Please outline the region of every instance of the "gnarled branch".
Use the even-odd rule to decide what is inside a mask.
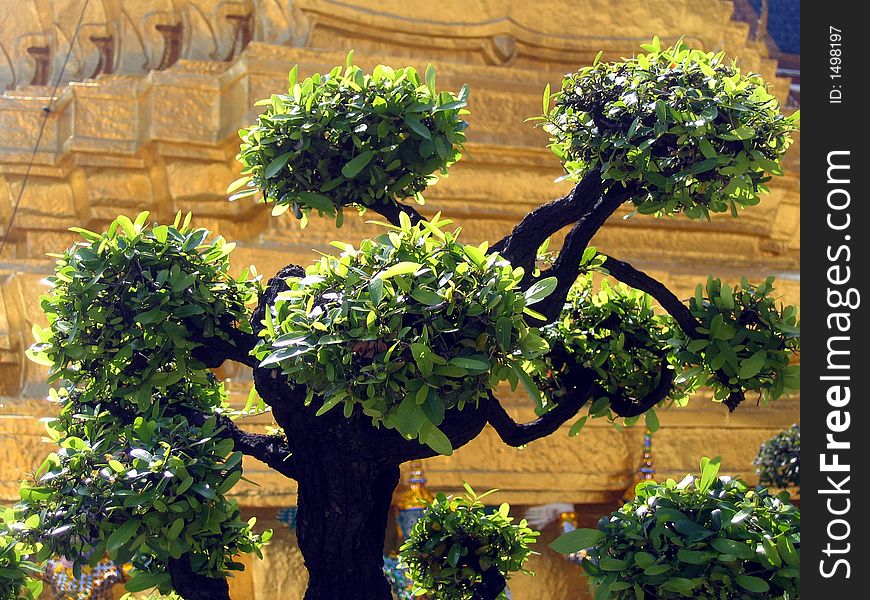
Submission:
[[[582,368],[582,372],[568,391],[551,410],[532,422],[521,424],[514,421],[495,397],[490,394],[488,421],[506,444],[517,447],[549,435],[553,433],[569,419],[576,415],[589,398],[593,387],[593,374],[591,370]]]
[[[603,187],[599,170],[595,169],[589,173],[565,196],[538,207],[526,215],[513,229],[510,234],[492,246],[492,251],[497,251],[516,267],[523,267],[529,274],[534,266],[537,250],[546,239],[563,228],[581,219],[586,213],[588,208],[601,194]]]
[[[579,275],[583,254],[594,235],[617,209],[635,193],[632,188],[612,187],[603,195],[587,206],[582,215],[567,236],[553,266],[541,274],[541,278],[553,276],[557,278],[558,283],[554,291],[534,308],[548,318],[546,322],[551,322],[557,318],[561,311],[569,291]]]
[[[692,314],[688,307],[681,301],[663,284],[657,280],[627,263],[605,255],[605,260],[603,267],[612,276],[619,281],[631,287],[647,293],[651,296],[672,316],[687,335],[693,338],[699,338],[697,330],[699,323]]]
[[[633,399],[622,393],[611,394],[596,385],[594,396],[599,397],[607,397],[610,401],[610,408],[620,417],[633,417],[644,413],[666,398],[672,390],[675,376],[675,371],[668,366],[668,361],[664,358],[661,364],[659,381],[655,388],[644,397],[640,399]]]
[[[207,337],[200,334],[192,334],[190,339],[202,345],[192,350],[192,356],[201,362],[208,368],[218,368],[227,360],[232,360],[253,368],[260,362],[250,354],[257,342],[257,335],[241,331],[233,327],[226,327],[221,330],[229,335],[231,341],[217,336]]]
[[[388,222],[395,226],[400,226],[399,214],[404,213],[409,217],[412,224],[416,224],[424,218],[416,209],[409,205],[396,202],[388,202],[375,204],[367,207],[368,209],[381,215],[386,218]]]
[[[184,415],[193,425],[202,426],[210,416],[215,416],[217,420],[217,426],[221,431],[215,435],[225,438],[233,439],[234,449],[261,461],[276,471],[289,478],[297,478],[297,472],[292,456],[292,450],[285,439],[279,435],[256,434],[244,431],[225,415],[210,415],[184,407],[177,410],[178,413]]]

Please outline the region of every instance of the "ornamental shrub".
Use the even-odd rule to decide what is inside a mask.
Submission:
[[[641,46],[649,53],[616,62],[596,62],[563,79],[560,92],[544,99],[544,128],[550,135],[550,149],[563,161],[568,178],[579,179],[598,168],[605,183],[637,186],[639,192],[631,198],[640,213],[667,215],[683,213],[692,219],[730,210],[736,216],[738,208],[756,204],[771,174],[782,174],[779,161],[791,142],[789,133],[796,128],[798,113],[786,117],[758,74],[741,72],[734,64],[725,63],[724,54],[691,49],[683,41],[663,50],[657,37],[653,43]]]
[[[587,415],[577,421],[569,434],[577,435],[587,419],[600,417],[615,418],[609,404],[611,396],[621,395],[628,400],[642,401],[658,384],[662,368],[672,368],[672,341],[680,329],[669,315],[655,312],[652,296],[621,284],[612,285],[605,280],[595,283],[591,270],[578,277],[557,320],[541,328],[541,334],[551,347],[550,353],[534,361],[536,379],[543,392],[553,400],[566,394],[574,371],[579,367],[592,370],[595,375],[595,386]],[[673,385],[668,396],[672,401],[684,403],[692,389],[686,386]],[[588,268],[596,268],[596,257]]]
[[[133,592],[158,586],[164,593],[170,590],[169,560],[186,556],[195,571],[216,578],[243,567],[232,556],[243,551],[258,553],[272,533],[254,534],[252,521],[241,521],[239,507],[225,495],[242,477],[241,452],[234,451],[234,442],[221,433],[216,414],[227,410],[226,392],[195,351],[209,342],[233,343],[226,329],[252,333],[245,304],[256,297],[258,282],[244,274],[238,279],[229,275],[228,255],[234,246],[202,229],[194,229],[179,215],[172,226],[147,225],[148,212],[133,219],[118,217],[102,235],[73,227],[84,239],[59,256],[51,291],[40,300],[50,325],[34,329],[38,340],[27,354],[49,367],[49,380],[61,384],[50,396],[59,406],[59,416],[47,425],[52,440],[58,446],[21,490],[19,539],[39,548],[37,561],[56,554],[73,558],[77,570],[90,559],[92,566],[106,554],[117,563],[132,562],[135,568],[126,590]]]
[[[537,315],[528,306],[544,298],[554,288],[554,278],[544,279],[524,292],[518,288],[524,270],[514,268],[496,253],[487,253],[487,245],[471,246],[458,242],[458,232],[441,229],[450,223],[437,217],[413,226],[403,213],[402,225],[372,240],[363,240],[358,247],[334,241],[333,245],[342,251],[339,256],[325,256],[307,269],[305,277],[286,279],[290,289],[279,294],[266,317],[261,341],[254,352],[263,367],[280,368],[294,383],[308,387],[308,403],[317,398],[319,415],[342,403],[345,416],[350,416],[358,405],[363,414],[446,455],[453,451],[447,438],[438,428],[447,410],[476,404],[499,381],[509,380],[515,388],[520,380],[537,400],[541,400],[534,384],[523,368],[524,361],[547,349],[545,341],[524,321],[524,314]]]
[[[220,431],[213,416],[198,426],[167,408],[172,405],[168,399],[158,398],[147,415],[134,417],[124,424],[99,405],[83,404],[80,391],[52,391],[52,398],[62,405],[60,417],[48,423],[47,430],[57,446],[36,472],[33,481],[21,484],[19,510],[33,519],[19,535],[20,539],[43,542],[52,554],[74,557],[91,556],[93,564],[106,554],[118,564],[134,562],[134,577],[127,585],[127,591],[139,591],[156,586],[169,591],[170,578],[165,568],[169,560],[190,552],[194,570],[212,576],[244,568],[232,558],[238,552],[260,553],[259,547],[271,537],[271,531],[258,536],[251,529],[255,521],[242,522],[237,504],[225,495],[242,478],[241,452],[233,451],[233,441],[214,436]]]
[[[121,215],[101,235],[79,228],[70,228],[85,239],[58,257],[55,275],[48,278],[52,291],[41,298],[41,307],[49,322],[48,328],[33,328],[38,341],[28,350],[29,357],[50,367],[48,382],[65,381],[81,390],[84,402],[112,400],[126,406],[134,402],[142,412],[150,407],[153,393],[165,390],[188,378],[207,386],[208,371],[190,353],[210,337],[224,338],[228,325],[250,332],[246,304],[256,298],[257,282],[244,273],[237,279],[229,275],[229,254],[236,245],[218,237],[209,241],[209,230],[191,228],[189,214],[183,221],[179,213],[173,226],[146,224],[149,212],[140,213],[134,221]],[[214,399],[214,395],[186,395],[187,400],[202,402]]]
[[[597,529],[578,529],[564,535],[550,545],[556,550],[565,553],[587,550],[582,565],[595,587],[595,600],[633,600],[648,598],[671,600],[688,597],[709,600],[791,600],[798,598],[800,589],[800,514],[785,492],[773,497],[764,488],[753,489],[742,481],[728,477],[718,477],[719,459],[701,461],[701,478],[689,476],[679,483],[669,479],[663,485],[649,480],[636,486],[636,498],[600,521]]]
[[[467,124],[462,118],[469,90],[465,85],[457,95],[436,91],[434,69],[429,65],[422,80],[411,66],[395,70],[380,64],[369,75],[353,64],[349,53],[346,67],[336,67],[326,74],[315,74],[297,83],[297,66],[290,73],[289,92],[256,102],[266,108],[254,125],[239,132],[242,142],[237,158],[243,165],[243,176],[227,189],[233,199],[254,195],[262,190],[263,201],[275,205],[273,215],[289,210],[296,217],[306,221],[311,210],[336,217],[340,226],[342,208],[349,205],[364,207],[413,197],[422,204],[422,191],[438,179],[436,173],[446,176],[448,167],[460,159]]]
[[[689,303],[690,311],[700,324],[696,338],[689,337],[670,315],[657,312],[652,296],[621,284],[612,285],[605,279],[596,282],[595,273],[608,274],[602,257],[589,247],[584,257],[581,274],[572,288],[558,320],[541,328],[541,334],[552,350],[531,362],[534,380],[551,403],[568,392],[573,373],[579,368],[592,369],[596,377],[593,395],[586,414],[574,423],[568,434],[577,436],[589,418],[616,418],[610,402],[616,395],[639,403],[657,386],[663,369],[674,369],[674,380],[665,399],[683,406],[691,394],[704,385],[711,389],[714,400],[723,401],[733,394],[757,392],[761,401],[767,402],[800,388],[800,366],[789,364],[789,356],[800,349],[800,332],[796,306],[776,306],[772,277],[758,285],[752,285],[744,277],[736,288],[710,277],[705,288],[699,285]],[[653,408],[644,413],[647,427],[654,431],[658,428],[658,418]],[[624,420],[629,425],[636,421],[635,416]]]
[[[478,496],[469,485],[465,483],[466,495],[448,497],[441,493],[430,503],[412,529],[409,538],[399,550],[400,566],[407,568],[417,595],[428,594],[435,600],[471,600],[476,586],[482,583],[488,571],[493,568],[504,578],[517,571],[529,573],[522,567],[530,555],[535,554],[530,548],[539,534],[528,527],[525,518],[514,524],[508,503],[503,504],[495,511],[488,510],[481,500],[496,490]],[[503,591],[499,599],[507,598]]]
[[[709,278],[705,289],[699,284],[689,303],[689,309],[702,326],[696,330],[706,338],[688,340],[675,357],[685,365],[697,365],[686,369],[681,373],[681,378],[687,381],[697,380],[713,389],[714,400],[723,400],[734,392],[755,391],[764,403],[800,388],[800,365],[789,365],[789,357],[800,348],[800,332],[796,306],[777,307],[772,295],[774,278],[770,277],[757,286],[751,284],[743,277],[739,286],[733,288],[717,279]]]
[[[791,427],[779,433],[763,443],[753,463],[759,476],[759,484],[783,489],[792,486],[800,487],[800,425],[792,425]]]

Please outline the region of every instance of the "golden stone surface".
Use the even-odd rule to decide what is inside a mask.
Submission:
[[[721,49],[767,79],[780,99],[786,98],[789,80],[777,77],[764,45],[747,40],[747,24],[731,20],[733,4],[719,0],[655,0],[615,3],[604,0],[547,0],[543,2],[442,0],[436,16],[425,5],[398,0],[294,0],[103,0],[90,2],[55,101],[49,99],[84,0],[0,2],[0,151],[0,230],[10,238],[0,259],[0,502],[14,502],[18,482],[49,452],[38,418],[52,414],[46,401],[45,370],[23,359],[32,324],[43,321],[37,302],[54,262],[45,256],[74,242],[69,225],[99,229],[118,214],[150,210],[154,218],[169,221],[177,210],[194,211],[195,222],[240,244],[232,259],[236,269],[253,263],[266,278],[289,262],[307,263],[334,238],[353,242],[378,230],[351,217],[340,231],[327,220],[315,219],[304,232],[291,218],[269,218],[267,209],[249,202],[227,203],[224,189],[238,175],[236,130],[255,119],[254,101],[282,88],[293,63],[305,74],[342,64],[349,48],[361,66],[435,63],[441,88],[471,87],[468,155],[427,196],[426,215],[441,210],[463,227],[465,241],[498,240],[530,209],[570,190],[570,185],[551,183],[560,173],[558,161],[545,149],[546,135],[522,121],[540,111],[541,90],[604,50],[604,59],[629,55],[654,34],[669,42],[684,34],[688,42],[710,50]],[[717,216],[711,224],[616,214],[592,243],[664,280],[682,298],[710,274],[736,281],[743,273],[756,280],[777,273],[784,302],[799,302],[799,138],[785,159],[785,176],[775,181],[771,195],[737,219]],[[464,480],[479,490],[501,488],[493,502],[508,501],[517,507],[559,501],[577,503],[582,527],[593,525],[634,479],[643,433],[640,427],[621,433],[606,424],[590,423],[579,438],[567,438],[567,428],[522,450],[506,447],[490,429],[454,455],[424,462],[430,490],[459,491]],[[754,481],[751,462],[762,440],[799,420],[799,398],[786,399],[768,407],[743,406],[733,414],[699,396],[686,408],[664,411],[655,441],[657,475],[679,477],[696,469],[700,455],[722,455],[725,470]],[[236,599],[279,600],[301,598],[306,578],[294,535],[275,522],[279,533],[260,560],[232,582]],[[538,577],[517,577],[511,582],[515,600],[559,600],[588,597],[580,568],[546,550],[531,563]],[[295,504],[295,485],[252,460],[246,462],[246,475],[260,485],[240,484],[237,497],[247,509],[267,517],[275,508]],[[45,129],[12,231],[8,225],[44,117]],[[250,373],[228,367],[233,399],[242,403],[250,383]],[[531,420],[533,413],[519,393],[502,394],[513,417]],[[264,429],[269,418],[252,419],[251,429]],[[546,529],[540,546],[558,534]]]

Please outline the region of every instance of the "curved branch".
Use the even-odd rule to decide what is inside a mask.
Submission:
[[[221,437],[232,439],[234,443],[234,449],[259,460],[288,478],[297,478],[297,471],[292,456],[292,450],[284,437],[277,435],[256,434],[247,432],[238,427],[231,419],[224,415],[211,415],[185,408],[181,408],[176,411],[183,415],[194,425],[202,426],[210,416],[216,416],[218,432],[214,435]]]
[[[590,204],[566,237],[558,256],[553,266],[541,274],[541,278],[553,276],[559,280],[554,291],[540,303],[534,307],[547,318],[550,323],[559,316],[570,289],[579,275],[583,254],[592,238],[614,212],[626,201],[634,195],[634,189],[620,186],[611,188],[602,196]]]
[[[667,360],[663,359],[661,365],[659,382],[653,390],[642,399],[635,400],[621,393],[611,395],[597,385],[595,393],[596,397],[607,397],[610,401],[610,407],[619,417],[633,417],[644,413],[666,398],[672,390],[675,376],[675,371],[669,368]]]
[[[260,362],[249,354],[257,342],[257,336],[251,333],[244,332],[232,327],[226,327],[221,330],[229,335],[232,341],[216,336],[207,337],[197,334],[191,334],[190,339],[202,345],[192,350],[192,356],[201,362],[208,368],[218,368],[227,360],[232,360],[252,368]]]
[[[600,171],[596,169],[587,174],[573,189],[570,193],[563,197],[540,206],[526,215],[513,229],[510,234],[492,246],[491,250],[498,252],[516,267],[520,266],[530,273],[535,263],[537,250],[546,239],[560,230],[583,217],[591,204],[600,196],[603,186],[600,176]]]
[[[650,295],[672,316],[687,335],[693,338],[703,337],[696,330],[700,324],[695,318],[687,306],[681,301],[663,284],[657,280],[627,263],[616,259],[610,256],[605,255],[605,260],[603,267],[609,274],[619,281],[633,288],[643,291]]]
[[[605,260],[603,267],[611,276],[625,284],[647,293],[657,300],[662,307],[672,316],[688,337],[695,339],[702,339],[706,337],[696,330],[700,325],[687,306],[681,301],[662,283],[645,273],[624,262],[604,254]],[[724,401],[725,406],[732,412],[745,400],[745,393],[741,390],[733,390]],[[724,385],[728,385],[727,377],[720,370],[714,374]]]
[[[378,203],[374,205],[366,207],[366,208],[383,216],[394,226],[399,226],[400,222],[399,217],[400,213],[405,213],[410,219],[411,223],[415,225],[424,218],[416,209],[411,206],[397,202],[388,202],[386,203]]]
[[[549,435],[553,433],[569,419],[573,417],[585,404],[589,398],[593,388],[593,375],[591,370],[583,369],[583,375],[580,379],[565,396],[561,398],[554,408],[537,419],[529,423],[521,424],[514,421],[495,397],[490,394],[490,402],[488,420],[500,437],[506,444],[517,447]]]

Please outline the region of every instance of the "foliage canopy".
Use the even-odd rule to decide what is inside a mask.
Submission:
[[[688,476],[679,483],[670,479],[661,484],[651,481],[639,483],[636,488],[636,498],[600,521],[597,529],[577,529],[562,536],[550,546],[562,553],[587,549],[582,565],[596,587],[595,600],[634,600],[647,597],[671,600],[688,597],[715,600],[723,598],[792,600],[798,597],[800,588],[800,513],[789,501],[787,492],[772,497],[764,488],[754,489],[738,479],[718,476],[719,459],[701,461],[701,477]]]
[[[515,523],[508,504],[502,504],[494,511],[488,510],[481,500],[492,492],[477,495],[466,483],[466,494],[448,497],[443,494],[437,495],[414,526],[408,539],[400,549],[400,564],[405,565],[418,593],[427,593],[437,600],[470,600],[490,570],[498,572],[502,578],[507,578],[511,572],[519,571],[526,572],[522,567],[533,551],[530,546],[539,534],[528,527],[524,519]],[[497,598],[502,599],[506,597],[503,592]]]
[[[791,486],[800,487],[800,425],[792,425],[791,427],[777,434],[763,443],[753,463],[759,476],[759,484],[783,488]]]
[[[395,70],[380,64],[368,75],[352,62],[350,53],[346,67],[339,66],[324,74],[316,74],[297,82],[297,67],[291,70],[288,94],[276,94],[256,104],[266,107],[254,126],[239,131],[243,143],[237,157],[243,166],[243,177],[232,184],[227,191],[235,192],[231,199],[247,197],[262,191],[265,202],[274,204],[273,215],[290,210],[295,217],[306,220],[311,209],[337,218],[340,226],[342,208],[354,204],[362,208],[412,197],[423,203],[422,192],[438,179],[436,172],[446,176],[448,167],[460,159],[467,124],[461,117],[465,111],[469,89],[465,85],[457,95],[435,89],[435,71],[430,65],[422,79],[415,69],[408,67]]]
[[[779,160],[792,141],[788,134],[796,128],[798,113],[786,117],[759,74],[742,72],[733,64],[726,64],[723,54],[691,49],[683,41],[664,49],[657,38],[642,47],[649,53],[614,62],[597,62],[563,79],[561,90],[552,96],[553,107],[548,109],[549,99],[545,97],[544,129],[551,135],[550,148],[564,163],[568,178],[579,179],[597,168],[608,184],[636,184],[641,191],[631,199],[640,213],[666,215],[681,213],[692,219],[730,210],[735,217],[738,209],[757,204],[771,174],[782,174]]]
[[[529,380],[523,369],[524,360],[547,350],[546,342],[522,319],[531,304],[543,298],[554,282],[546,280],[524,292],[517,287],[524,274],[495,253],[487,253],[486,243],[476,247],[457,242],[458,232],[441,229],[451,222],[436,217],[413,226],[406,217],[399,226],[373,240],[363,240],[358,250],[349,244],[333,243],[343,252],[338,256],[325,256],[307,269],[305,277],[286,279],[289,289],[279,294],[266,319],[261,341],[254,351],[262,367],[279,367],[295,384],[307,386],[309,403],[318,395],[319,415],[342,403],[348,418],[357,404],[368,417],[445,454],[453,452],[448,439],[438,428],[447,410],[462,410],[467,403],[475,405],[500,381],[510,380],[515,388],[520,377]]]

